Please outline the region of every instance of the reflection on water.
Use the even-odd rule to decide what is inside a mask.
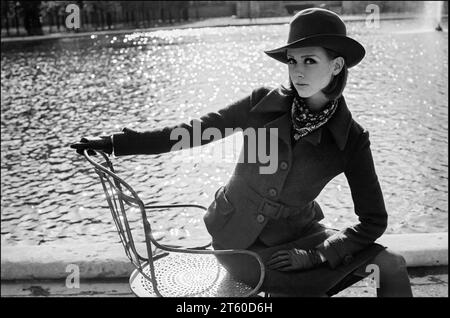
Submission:
[[[178,123],[220,108],[250,93],[252,89],[264,85],[275,86],[287,79],[287,68],[264,55],[263,50],[283,44],[287,31],[287,25],[273,26],[234,27],[163,31],[112,36],[101,35],[84,38],[47,41],[33,45],[27,44],[3,46],[1,61],[1,233],[3,242],[9,244],[25,243],[38,244],[51,241],[79,240],[85,242],[118,241],[113,222],[105,205],[102,190],[92,170],[82,158],[75,155],[67,146],[82,136],[116,132],[126,127],[142,130]],[[363,23],[349,23],[348,31],[366,47],[367,53],[363,63],[351,70],[345,95],[354,117],[370,131],[374,159],[390,217],[387,233],[447,231],[448,119],[448,58],[448,32],[408,32],[416,27],[413,21],[381,22],[381,29],[367,29]],[[188,154],[172,153],[150,156],[135,156],[116,158],[119,173],[135,187],[148,203],[196,203],[208,206],[216,189],[227,181],[234,165],[214,160],[205,151],[203,161],[192,163],[176,159]],[[170,241],[180,238],[190,243],[196,238],[207,238],[201,215],[193,211],[173,212],[161,211],[153,214],[152,224],[159,238]],[[331,182],[318,197],[326,216],[324,223],[338,228],[356,223],[350,191],[345,178],[341,175]],[[222,147],[220,142],[205,147]],[[139,226],[137,214],[132,224]]]

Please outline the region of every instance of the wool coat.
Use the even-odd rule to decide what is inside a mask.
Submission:
[[[205,224],[216,245],[225,248],[247,249],[258,240],[268,246],[280,245],[297,239],[314,224],[324,218],[324,213],[315,199],[326,185],[339,174],[344,173],[350,188],[358,223],[338,231],[316,246],[325,257],[331,268],[350,262],[353,255],[373,243],[386,229],[388,219],[381,188],[376,173],[370,147],[369,132],[354,120],[343,96],[339,98],[337,109],[326,124],[297,141],[293,140],[291,116],[292,96],[282,86],[275,88],[260,87],[247,96],[215,112],[211,112],[189,122],[140,132],[125,127],[122,133],[112,135],[115,156],[138,154],[157,154],[178,149],[180,138],[173,138],[173,132],[180,128],[189,132],[189,147],[196,147],[239,132],[243,134],[244,140],[238,161],[232,175],[227,183],[219,188],[204,217]],[[203,139],[195,138],[195,125],[199,126],[202,133],[213,127],[222,134],[210,134],[210,138]]]

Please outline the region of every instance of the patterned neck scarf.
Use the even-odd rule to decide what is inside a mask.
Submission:
[[[331,118],[337,108],[338,103],[337,99],[330,102],[319,112],[311,112],[305,103],[304,99],[300,98],[294,97],[292,106],[291,111],[291,115],[293,126],[294,132],[294,138],[296,141],[322,126]]]

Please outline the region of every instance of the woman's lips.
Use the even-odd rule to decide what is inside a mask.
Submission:
[[[300,86],[307,86],[308,84],[295,83]]]

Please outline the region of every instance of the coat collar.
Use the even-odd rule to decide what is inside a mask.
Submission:
[[[286,94],[284,89],[282,86],[272,90],[257,103],[250,111],[251,112],[267,113],[274,112],[284,113],[281,116],[267,123],[264,127],[271,128],[278,128],[278,137],[284,140],[289,145],[291,145],[291,129],[292,125],[290,112],[292,103],[292,96]],[[322,136],[322,130],[325,126],[330,131],[339,149],[343,150],[347,142],[349,132],[352,120],[352,116],[345,102],[345,98],[341,96],[338,102],[338,108],[330,120],[322,127],[303,137],[303,139],[315,145],[320,143]]]

